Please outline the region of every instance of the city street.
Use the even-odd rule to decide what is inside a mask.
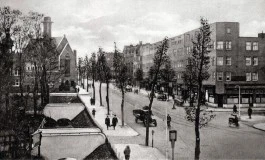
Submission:
[[[210,122],[208,126],[201,129],[201,153],[200,157],[204,159],[241,159],[245,158],[250,159],[265,159],[264,150],[265,144],[264,131],[258,130],[247,124],[240,122],[240,128],[229,127],[228,122],[229,112],[216,112],[217,116]],[[151,131],[154,130],[154,147],[156,147],[162,152],[170,157],[171,157],[171,146],[167,138],[166,133],[168,133],[165,119],[166,112],[171,115],[172,119],[171,129],[174,129],[178,131],[178,135],[175,150],[175,157],[182,158],[193,158],[194,154],[194,144],[195,140],[194,126],[192,123],[185,120],[185,111],[181,106],[174,110],[172,110],[172,102],[158,101],[155,98],[152,109],[159,126],[150,128],[150,141],[149,145],[151,146]],[[125,112],[125,122],[140,134],[137,141],[130,142],[129,137],[114,137],[124,140],[124,143],[135,143],[144,145],[145,141],[145,128],[141,122],[135,123],[135,119],[132,113],[132,110],[149,104],[148,97],[142,94],[135,94],[132,92],[127,92],[125,98],[126,103],[124,108]],[[121,103],[121,93],[116,89],[110,89],[110,108],[113,114],[115,113],[119,117],[121,117],[120,105]],[[106,87],[104,83],[102,86],[102,94],[104,107],[106,107],[105,96]],[[98,90],[99,84],[96,82],[96,100],[99,101]],[[93,91],[91,87],[89,91]]]

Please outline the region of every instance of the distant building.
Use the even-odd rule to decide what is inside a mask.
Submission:
[[[243,106],[265,106],[265,33],[259,33],[257,37],[240,37],[239,32],[239,22],[217,22],[210,25],[211,35],[211,42],[208,49],[212,51],[209,53],[210,59],[210,64],[209,72],[211,76],[208,80],[203,82],[204,88],[205,99],[208,105],[219,107],[231,107],[239,102],[239,86],[241,91],[240,102]],[[169,38],[169,43],[168,54],[172,62],[172,67],[176,72],[177,84],[175,88],[175,94],[181,96],[186,89],[182,78],[187,62],[187,58],[191,56],[192,48],[192,42],[199,32],[199,28],[174,37]],[[157,45],[162,42],[158,42],[151,44],[143,44],[140,49],[142,56],[142,65],[145,77],[147,77],[148,71],[153,64],[153,58]]]
[[[57,67],[54,71],[55,75],[59,73],[60,69],[62,70],[62,67],[64,67],[64,73],[62,73],[58,79],[56,79],[50,83],[50,85],[54,85],[57,87],[61,82],[65,82],[67,81],[72,85],[77,82],[77,70],[76,57],[77,55],[76,50],[72,50],[68,41],[65,35],[61,37],[52,37],[52,32],[51,34],[52,28],[52,22],[50,17],[44,17],[43,26],[43,35],[46,35],[52,38],[53,41],[56,46],[56,48],[58,55],[58,63]],[[25,67],[25,73],[26,71],[23,85],[28,85],[30,86],[34,80],[34,78],[31,73],[35,70],[41,68],[35,68],[33,64],[31,62],[27,61]],[[18,62],[18,56],[16,55],[14,60],[15,62],[13,73],[14,75],[14,87],[19,87],[20,83],[19,78],[19,74],[20,74],[16,63]]]

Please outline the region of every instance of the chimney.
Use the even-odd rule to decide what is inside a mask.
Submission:
[[[142,45],[142,41],[139,41],[139,44]]]
[[[265,38],[265,32],[264,34],[262,30],[262,33],[260,33],[258,34],[258,38]]]
[[[44,21],[42,21],[43,25],[43,36],[46,36],[44,35],[51,37],[51,29],[53,21],[52,23],[51,18],[52,17],[44,17]]]

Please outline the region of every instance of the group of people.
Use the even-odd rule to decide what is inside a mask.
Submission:
[[[252,112],[253,112],[251,107],[249,105],[248,112],[249,119],[251,119]],[[235,104],[233,107],[233,113],[237,113],[237,106]]]
[[[112,119],[112,125],[115,131],[115,128],[118,122],[118,120],[115,114],[114,117]],[[111,127],[110,123],[110,119],[108,115],[105,119],[105,123],[107,127],[107,131],[109,127]]]

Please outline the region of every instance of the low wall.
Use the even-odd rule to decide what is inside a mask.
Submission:
[[[40,151],[42,156],[46,159],[57,159],[69,157],[79,159],[83,159],[95,150],[96,148],[105,143],[106,138],[104,134],[101,133],[100,129],[94,128],[88,129],[90,128],[70,128],[68,129],[41,129],[42,133],[41,148],[40,146],[41,151]],[[39,147],[35,147],[33,151],[33,155],[37,153],[37,148]]]

